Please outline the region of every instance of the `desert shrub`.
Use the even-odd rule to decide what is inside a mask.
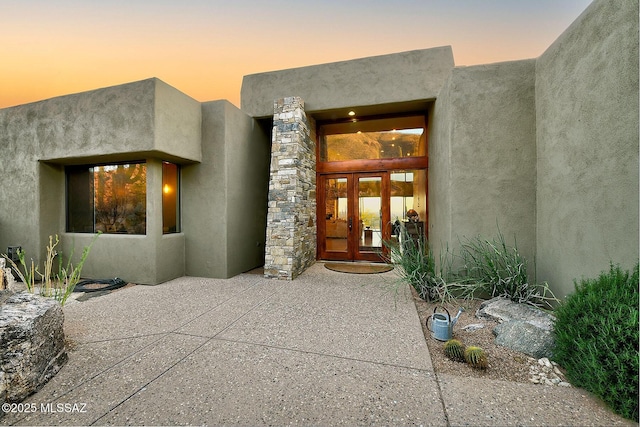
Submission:
[[[383,256],[387,262],[394,265],[394,270],[399,276],[399,282],[408,284],[414,288],[420,297],[426,301],[445,301],[450,297],[445,280],[436,271],[436,265],[433,253],[426,238],[422,235],[416,238],[411,236],[404,225],[399,225],[400,237],[399,242],[385,240],[384,244],[388,251]]]
[[[94,237],[90,244],[84,248],[80,260],[76,266],[72,265],[72,259],[74,252],[73,248],[66,264],[63,264],[62,254],[57,252],[57,248],[60,241],[58,235],[53,236],[49,236],[49,243],[47,247],[47,254],[44,264],[44,272],[39,272],[39,267],[35,267],[32,259],[29,267],[25,261],[25,253],[21,250],[18,251],[19,261],[25,272],[21,272],[19,267],[5,254],[1,255],[8,260],[21,280],[25,285],[28,292],[34,293],[36,288],[36,274],[40,276],[40,295],[47,297],[52,297],[64,305],[66,301],[72,293],[80,279],[82,269],[92,246],[101,233],[99,232]],[[54,274],[54,262],[57,257],[58,261],[58,271]]]
[[[625,417],[638,421],[639,329],[639,317],[638,300],[639,296],[638,263],[632,273],[623,270],[612,264],[608,272],[602,272],[597,279],[584,279],[575,283],[575,291],[556,310],[554,359],[564,368],[570,382],[599,396],[616,412]]]
[[[486,294],[491,297],[504,297],[519,303],[525,303],[539,307],[552,307],[551,303],[557,300],[549,288],[547,283],[532,283],[529,278],[527,270],[527,260],[519,252],[514,242],[514,246],[507,246],[504,237],[498,229],[498,237],[491,240],[482,237],[478,237],[461,241],[459,258],[461,258],[463,266],[458,274],[457,281],[466,292]]]

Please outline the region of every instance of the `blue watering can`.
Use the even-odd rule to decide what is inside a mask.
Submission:
[[[445,307],[440,307],[447,313],[437,312],[439,307],[437,305],[434,309],[434,313],[426,321],[426,326],[434,339],[442,341],[449,341],[452,337],[453,326],[457,323],[459,317],[464,310],[460,307],[456,317],[452,319],[448,311]],[[429,327],[429,323],[430,319],[432,328]]]

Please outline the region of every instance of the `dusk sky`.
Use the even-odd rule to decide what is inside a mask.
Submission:
[[[590,4],[591,0],[356,0],[349,1],[267,0],[0,0],[0,108],[32,102],[58,96],[156,77],[199,101],[227,99],[239,107],[242,77],[249,74],[447,45],[452,46],[456,65],[472,65],[538,57]]]

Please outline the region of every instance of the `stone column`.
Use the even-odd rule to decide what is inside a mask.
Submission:
[[[315,145],[310,135],[309,123],[304,110],[304,101],[298,97],[288,97],[274,101],[274,110],[266,239],[264,277],[292,280],[315,262],[317,234],[316,219],[316,156]]]

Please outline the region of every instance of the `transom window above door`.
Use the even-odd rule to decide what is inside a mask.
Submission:
[[[392,159],[414,157],[422,157],[427,155],[427,149],[424,116],[409,116],[407,117],[395,117],[375,119],[363,119],[353,118],[346,122],[324,124],[320,126],[319,151],[319,162],[336,162],[358,160]]]

